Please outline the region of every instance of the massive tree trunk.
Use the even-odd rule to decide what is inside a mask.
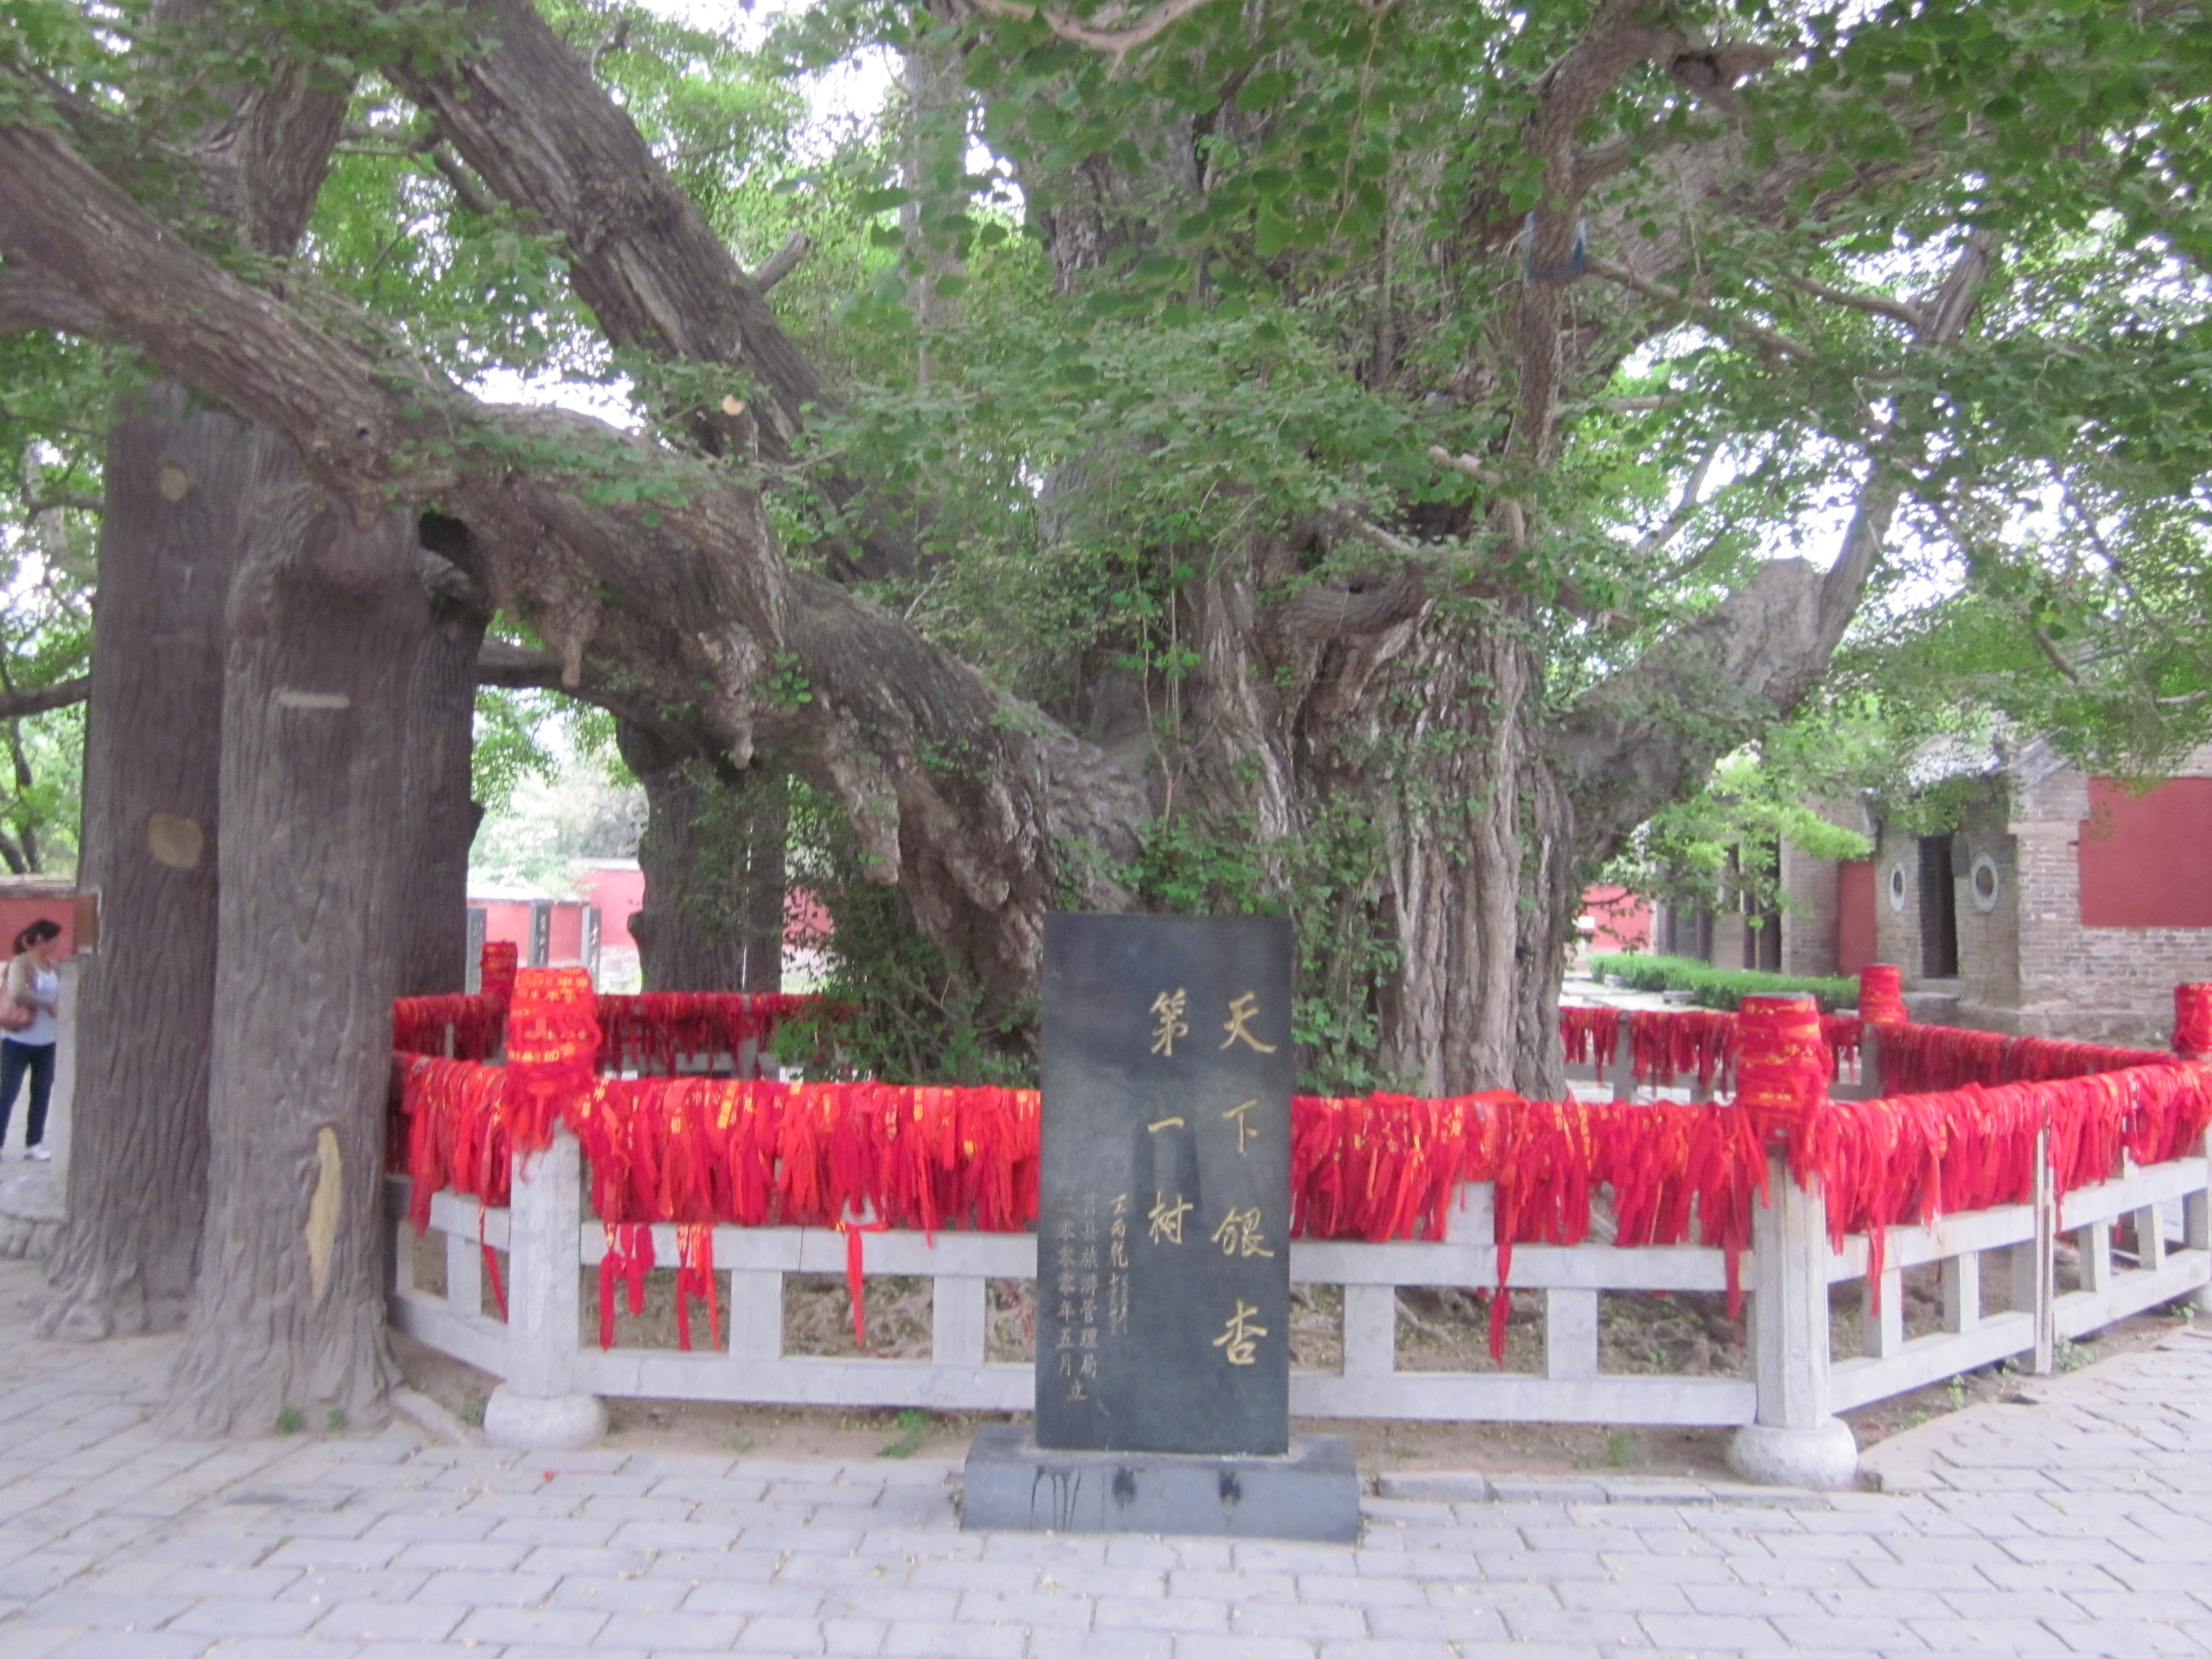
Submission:
[[[676,750],[653,732],[630,720],[617,720],[621,753],[645,788],[650,814],[637,853],[645,879],[645,907],[630,920],[647,991],[771,991],[780,990],[789,808],[787,777],[757,769],[729,776],[692,753]]]
[[[418,804],[419,815],[405,826],[414,837],[408,878],[398,895],[398,995],[431,995],[464,990],[468,966],[467,887],[470,851],[483,811],[472,797],[471,759],[477,663],[488,620],[483,612],[462,597],[447,596],[434,600],[438,616],[416,653],[404,714],[411,730],[405,744],[406,799]]]
[[[192,1286],[205,1202],[210,1023],[216,957],[224,606],[238,561],[256,436],[241,419],[200,408],[181,385],[160,384],[112,428],[106,468],[85,769],[82,883],[100,895],[102,936],[82,989],[66,1230],[48,1272],[55,1293],[41,1316],[42,1333],[84,1340],[173,1327],[182,1321]],[[302,235],[343,115],[345,90],[295,59],[235,89],[228,117],[192,136],[188,179],[209,212],[233,225],[243,244],[266,254],[289,254]],[[204,46],[211,13],[201,0],[162,0],[163,22]]]
[[[101,938],[82,979],[67,1224],[48,1273],[56,1293],[41,1316],[41,1334],[85,1340],[171,1328],[182,1322],[191,1286],[205,1195],[210,1023],[216,975],[219,769],[223,691],[224,608],[240,544],[253,438],[246,423],[218,412],[191,410],[184,388],[165,382],[141,394],[111,431],[106,459],[85,769],[81,886],[100,896]]]
[[[413,518],[401,512],[358,513],[309,489],[289,443],[264,438],[246,561],[236,583],[225,685],[222,777],[226,817],[210,1103],[210,1221],[185,1346],[176,1370],[170,1420],[193,1433],[268,1432],[289,1407],[311,1420],[369,1421],[380,1414],[390,1379],[380,1261],[386,1066],[411,839],[392,830],[426,812],[428,780],[409,757],[417,664],[438,629],[418,572]]]

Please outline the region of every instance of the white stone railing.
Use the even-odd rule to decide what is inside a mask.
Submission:
[[[2067,1196],[1890,1230],[1879,1311],[1868,1316],[1861,1355],[1831,1359],[1830,1285],[1866,1276],[1869,1242],[1857,1237],[1830,1251],[1822,1202],[1770,1166],[1771,1206],[1753,1206],[1753,1249],[1740,1265],[1750,1308],[1749,1378],[1602,1373],[1598,1344],[1601,1297],[1608,1291],[1721,1291],[1726,1284],[1723,1253],[1706,1247],[1516,1246],[1508,1285],[1543,1295],[1544,1345],[1540,1372],[1403,1370],[1397,1364],[1397,1288],[1497,1285],[1487,1185],[1462,1187],[1442,1242],[1293,1242],[1292,1282],[1344,1287],[1340,1370],[1292,1370],[1290,1407],[1300,1417],[1738,1426],[1736,1461],[1753,1479],[1835,1485],[1856,1466],[1850,1433],[1833,1413],[2017,1354],[2050,1370],[2055,1342],[2203,1289],[2212,1279],[2207,1231],[2208,1158],[2201,1155],[2147,1169]],[[724,1348],[691,1353],[624,1345],[602,1350],[585,1328],[579,1274],[603,1255],[605,1230],[586,1214],[576,1143],[564,1131],[545,1154],[516,1163],[512,1208],[491,1211],[449,1193],[433,1198],[430,1224],[446,1243],[443,1292],[416,1287],[405,1177],[392,1176],[392,1322],[398,1329],[504,1380],[487,1411],[487,1433],[510,1443],[575,1443],[602,1432],[606,1396],[969,1410],[1026,1410],[1032,1399],[1034,1365],[987,1359],[988,1280],[1036,1278],[1035,1236],[951,1231],[866,1234],[866,1273],[927,1278],[933,1297],[929,1358],[820,1358],[783,1352],[784,1276],[845,1271],[846,1236],[826,1228],[715,1228],[713,1259],[731,1289]],[[1944,1329],[1905,1340],[1902,1272],[1944,1262]],[[2008,1253],[2011,1310],[1981,1309],[1980,1257],[1995,1249]],[[486,1310],[485,1246],[507,1252],[507,1318]],[[2062,1230],[2079,1239],[2079,1287],[2059,1294],[2055,1263]],[[672,1267],[678,1255],[676,1228],[653,1228],[655,1261]]]

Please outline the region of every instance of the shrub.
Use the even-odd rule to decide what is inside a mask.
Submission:
[[[1617,974],[1627,986],[1642,990],[1689,990],[1696,1005],[1733,1012],[1744,995],[1813,994],[1824,1012],[1847,1011],[1856,1006],[1857,985],[1854,979],[1840,976],[1799,976],[1717,967],[1692,959],[1664,956],[1626,954],[1593,956],[1590,970],[1597,977]]]

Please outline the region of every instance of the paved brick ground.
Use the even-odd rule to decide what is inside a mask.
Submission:
[[[36,1276],[0,1263],[0,1658],[414,1659],[422,1655],[585,1659],[694,1654],[949,1656],[949,1659],[1581,1659],[1626,1650],[1717,1659],[1738,1654],[2212,1654],[2212,1342],[2195,1335],[2028,1389],[2039,1403],[1980,1407],[1886,1443],[1871,1460],[1891,1490],[1835,1497],[1745,1494],[1676,1482],[1498,1481],[1483,1502],[1374,1498],[1360,1547],[971,1534],[957,1530],[949,1462],[797,1465],[610,1451],[532,1457],[422,1444],[410,1432],[208,1446],[164,1440],[147,1425],[174,1345],[156,1339],[80,1348],[31,1340],[23,1312]],[[1393,1480],[1392,1491],[1449,1494],[1449,1486]]]

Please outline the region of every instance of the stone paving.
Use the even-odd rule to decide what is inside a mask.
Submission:
[[[953,1462],[779,1464],[717,1455],[624,1452],[523,1455],[427,1443],[410,1429],[216,1445],[167,1441],[149,1425],[175,1343],[155,1338],[81,1348],[32,1340],[25,1323],[35,1271],[0,1262],[0,1659],[605,1659],[696,1654],[947,1656],[947,1659],[1582,1659],[1626,1650],[1719,1659],[1737,1654],[2212,1654],[2212,1340],[2190,1334],[2069,1376],[2023,1384],[2029,1402],[1978,1407],[1887,1442],[1869,1458],[1888,1490],[1829,1496],[1710,1488],[1683,1481],[1389,1478],[1359,1547],[964,1534],[957,1527]]]

